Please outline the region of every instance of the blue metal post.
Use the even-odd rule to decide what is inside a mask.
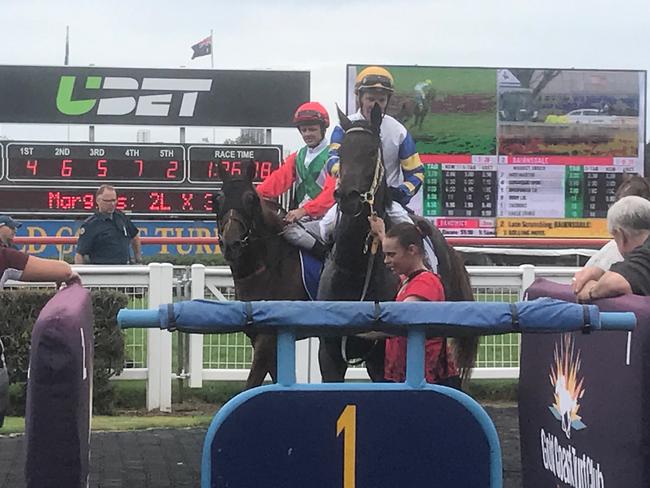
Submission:
[[[277,340],[277,379],[279,385],[286,386],[290,386],[296,383],[295,364],[295,331],[284,328],[279,329]]]
[[[425,364],[425,330],[421,327],[408,327],[407,346],[406,384],[412,387],[421,387],[425,382],[424,368]]]

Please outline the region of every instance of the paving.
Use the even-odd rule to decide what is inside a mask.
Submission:
[[[122,432],[94,432],[91,437],[91,463],[90,488],[187,488],[200,486],[200,464],[205,428],[187,429],[158,429]],[[504,478],[504,488],[521,488],[521,470],[517,408],[513,406],[487,406],[486,410],[495,423],[500,439],[503,456]],[[0,436],[0,488],[24,488],[24,435]]]

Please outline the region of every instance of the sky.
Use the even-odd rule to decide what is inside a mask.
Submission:
[[[219,69],[291,69],[311,71],[311,99],[321,101],[334,116],[336,103],[345,107],[345,64],[384,64],[444,66],[528,67],[650,70],[650,8],[645,0],[549,0],[541,1],[511,0],[459,0],[397,1],[333,0],[326,2],[287,0],[191,1],[149,0],[76,1],[26,0],[2,0],[3,40],[0,47],[0,64],[23,65],[63,65],[66,26],[70,26],[70,65],[79,66],[210,69],[210,56],[191,60],[191,46],[214,32],[214,68]],[[0,124],[0,135],[14,140],[68,140],[68,126]],[[96,141],[115,142],[135,141],[136,127],[97,126],[95,134]],[[286,150],[296,150],[302,143],[296,129],[273,129],[273,142],[283,144]],[[178,142],[178,129],[149,127],[152,141]],[[187,128],[187,142],[199,142],[205,137],[212,141],[213,129]],[[71,126],[69,140],[88,140],[88,126]],[[215,129],[216,143],[239,135],[239,129]]]

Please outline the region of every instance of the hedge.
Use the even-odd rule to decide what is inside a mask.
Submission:
[[[31,331],[41,309],[54,294],[53,290],[35,290],[13,290],[0,292],[0,308],[3,312],[0,322],[0,336],[4,344],[7,367],[11,386],[10,393],[10,406],[9,415],[24,415],[27,374],[29,358]],[[93,412],[99,414],[109,414],[113,412],[115,399],[114,388],[109,379],[113,375],[122,371],[124,360],[124,334],[118,327],[116,318],[119,310],[127,306],[128,299],[125,294],[112,290],[93,290],[91,295],[94,318],[94,364],[93,387]]]

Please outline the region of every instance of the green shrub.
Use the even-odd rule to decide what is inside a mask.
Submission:
[[[0,309],[4,312],[0,320],[0,336],[5,346],[5,354],[10,381],[13,384],[10,389],[10,415],[24,415],[26,386],[31,334],[32,328],[42,308],[53,295],[55,291],[51,290],[16,290],[0,292]],[[124,359],[124,343],[123,332],[119,329],[116,319],[119,310],[127,306],[127,297],[122,293],[112,290],[97,290],[91,292],[92,305],[94,317],[94,364],[93,387],[93,409],[95,413],[102,414],[111,413],[114,408],[114,387],[109,380],[112,375],[122,370]]]

